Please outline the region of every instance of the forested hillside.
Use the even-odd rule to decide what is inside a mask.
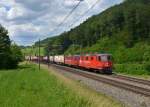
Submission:
[[[120,63],[118,64],[125,63],[149,63],[150,61],[150,0],[125,0],[123,3],[112,7],[101,13],[90,18],[79,26],[73,29],[58,36],[46,39],[47,40],[45,40],[41,42],[48,45],[46,47],[47,53],[49,49],[51,53],[61,54],[64,53],[68,54],[73,53],[71,54],[77,53],[83,52],[81,53],[92,52],[111,53],[113,56],[115,64],[116,63]],[[53,47],[57,45],[62,45],[61,46]]]

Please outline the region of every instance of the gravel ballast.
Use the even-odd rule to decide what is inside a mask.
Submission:
[[[150,97],[146,97],[139,94],[133,93],[133,92],[118,88],[104,83],[100,82],[87,78],[74,74],[70,72],[67,72],[63,70],[57,69],[56,67],[50,66],[50,69],[52,69],[57,72],[60,73],[65,76],[72,79],[77,81],[80,82],[80,83],[85,85],[96,91],[104,94],[108,96],[110,96],[121,102],[125,104],[125,107],[127,106],[132,107],[150,107]]]

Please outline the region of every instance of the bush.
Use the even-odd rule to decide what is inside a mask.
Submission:
[[[122,73],[134,75],[150,75],[150,73],[148,69],[149,69],[150,65],[140,64],[115,64],[115,72],[120,73]]]
[[[145,68],[150,74],[150,62],[148,62],[145,64]]]

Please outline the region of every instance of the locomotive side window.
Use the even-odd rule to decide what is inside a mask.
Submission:
[[[95,58],[91,57],[91,61],[92,60]]]
[[[101,56],[99,56],[98,59],[98,61],[101,61]]]
[[[77,57],[74,57],[74,60],[77,60]]]
[[[77,56],[76,55],[75,60],[79,60],[80,58],[81,57]]]
[[[86,57],[86,60],[88,60],[88,57]]]

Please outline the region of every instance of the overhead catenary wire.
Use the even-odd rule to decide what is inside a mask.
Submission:
[[[83,0],[78,0],[80,1],[76,4],[78,5],[74,5],[76,6],[69,12],[70,13],[66,15],[60,24],[58,24],[56,28],[50,32],[57,31],[55,30],[59,29],[59,27],[63,25],[65,22],[72,14],[77,8]]]
[[[72,28],[75,23],[77,22],[83,17],[92,9],[95,7],[100,0],[98,0],[87,10],[77,19],[68,27]]]

